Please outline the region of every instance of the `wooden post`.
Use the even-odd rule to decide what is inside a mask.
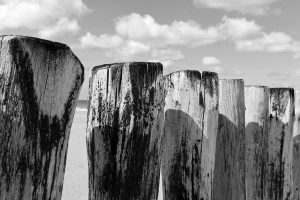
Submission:
[[[212,193],[213,176],[215,156],[215,151],[218,117],[218,77],[216,73],[209,72],[189,71],[179,71],[166,76],[165,77],[165,118],[164,131],[162,141],[162,172],[163,192],[164,200],[190,200],[199,199],[211,200]]]
[[[270,115],[270,125],[268,147],[268,167],[269,165],[268,174],[269,179],[268,190],[268,199],[281,200],[288,200],[292,199],[292,168],[293,134],[293,126],[295,114],[294,109],[294,90],[290,88],[270,88],[270,107],[269,111]]]
[[[164,116],[163,113],[164,106],[162,78],[163,68],[160,63],[119,63],[115,64],[110,64],[94,67],[91,72],[89,102],[87,134],[87,139],[89,170],[89,200],[113,200],[117,199],[124,200],[156,200],[158,192],[159,182],[159,141],[162,129]]]
[[[66,45],[52,42],[35,38],[20,36],[0,36],[0,200],[57,200],[61,199],[69,135],[78,96],[80,88],[84,78],[84,70],[82,64]]]
[[[219,124],[216,149],[216,157],[214,179],[213,200],[245,200],[246,196],[245,191],[245,114],[244,91],[244,84],[243,80],[219,80],[219,89],[220,93],[219,98]]]
[[[293,200],[300,200],[300,91],[296,91],[298,92],[295,92],[295,117],[293,135]]]
[[[269,115],[269,88],[262,86],[245,86],[245,123],[246,127],[245,131],[246,135],[246,155],[245,159],[246,175],[246,188],[247,200],[260,200],[269,199],[267,196],[268,191],[266,186],[268,181],[267,171],[268,155],[268,149]]]

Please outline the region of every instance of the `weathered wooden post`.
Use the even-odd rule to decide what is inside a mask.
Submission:
[[[164,116],[163,111],[164,107],[162,74],[164,69],[160,63],[144,63],[124,63],[110,64],[94,67],[91,72],[89,102],[87,134],[87,139],[89,170],[89,200],[113,200],[117,199],[122,200],[156,200],[159,186],[159,144],[163,123]]]
[[[162,139],[162,172],[163,192],[164,200],[192,200],[196,199],[211,200],[212,193],[213,176],[215,156],[215,150],[218,119],[218,77],[216,73],[209,72],[189,71],[179,71],[165,76],[165,116],[164,131]]]
[[[298,92],[295,92],[295,118],[293,134],[293,200],[300,200],[300,91],[296,91]]]
[[[219,124],[216,148],[216,157],[214,178],[213,199],[216,200],[243,200],[246,198],[245,189],[245,114],[244,91],[244,84],[243,80],[219,80]]]
[[[71,127],[79,91],[84,78],[84,70],[82,65],[78,59],[66,45],[52,42],[35,38],[20,36],[0,36],[0,200],[57,200],[61,198],[70,127]]]
[[[269,88],[264,86],[245,86],[245,108],[246,106],[245,115],[245,123],[246,127],[245,131],[246,135],[246,144],[245,142],[246,150],[245,164],[246,170],[246,200],[260,200],[269,199],[267,196],[268,191],[266,186],[268,181],[267,171],[268,163],[268,144],[269,122]]]
[[[270,115],[270,125],[268,147],[268,175],[269,181],[268,186],[268,198],[276,200],[290,200],[292,197],[292,173],[293,139],[293,126],[295,114],[294,107],[294,90],[291,88],[270,88],[270,101],[269,105],[270,107],[269,111]]]

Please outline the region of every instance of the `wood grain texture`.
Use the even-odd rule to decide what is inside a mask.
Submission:
[[[162,171],[163,194],[164,200],[211,200],[212,194],[213,174],[214,168],[216,139],[218,119],[218,77],[216,73],[209,72],[189,71],[179,71],[166,76],[165,77],[165,116],[164,131],[162,141]]]
[[[293,133],[293,200],[300,200],[300,91],[296,91],[298,92],[295,92],[295,117]]]
[[[214,178],[213,199],[216,200],[243,200],[246,198],[245,189],[245,114],[244,91],[244,84],[243,80],[219,80],[219,123],[216,150],[216,157]]]
[[[61,198],[69,135],[78,96],[80,88],[84,78],[84,70],[82,64],[66,45],[52,42],[35,38],[19,36],[0,36],[0,163],[0,200],[56,200]]]
[[[87,134],[87,139],[89,170],[89,199],[92,200],[156,200],[159,186],[159,142],[162,130],[164,116],[163,111],[164,107],[162,74],[163,70],[161,63],[117,63],[99,66],[91,70],[89,102]]]
[[[270,125],[268,145],[268,172],[269,182],[267,186],[268,194],[267,198],[277,200],[288,200],[292,199],[292,172],[293,130],[293,126],[295,114],[294,97],[294,90],[290,88],[270,88],[270,101],[269,105],[270,121]]]
[[[246,127],[245,131],[246,135],[246,144],[245,142],[246,150],[245,164],[246,170],[246,200],[260,200],[269,199],[267,196],[268,192],[266,187],[268,180],[267,172],[268,154],[268,144],[269,122],[269,88],[262,86],[245,86],[245,108],[246,106],[245,115],[245,123]]]

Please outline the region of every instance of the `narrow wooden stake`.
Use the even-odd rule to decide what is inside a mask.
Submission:
[[[245,159],[246,175],[246,188],[247,200],[262,200],[267,199],[267,183],[268,178],[267,174],[268,152],[269,108],[269,88],[262,86],[245,86],[245,123],[246,127],[245,131],[246,135],[246,155]]]
[[[244,84],[243,80],[219,80],[219,89],[220,93],[219,98],[219,124],[216,149],[216,157],[214,178],[213,199],[216,200],[243,200],[246,198],[245,189],[245,114],[244,91]]]
[[[165,76],[165,117],[164,132],[162,140],[162,172],[163,192],[164,200],[190,200],[199,199],[211,200],[212,193],[213,176],[215,156],[215,151],[218,117],[218,78],[217,73],[193,71],[179,71]]]
[[[270,125],[268,147],[268,168],[269,166],[268,173],[269,183],[267,187],[269,192],[267,199],[282,200],[290,200],[292,197],[292,172],[293,130],[293,126],[295,114],[294,109],[294,90],[290,88],[270,88],[270,107],[269,111],[270,115]]]
[[[295,92],[295,118],[293,134],[293,200],[300,200],[300,91],[296,91],[298,92]]]
[[[65,166],[70,129],[72,122],[80,88],[84,78],[84,70],[82,65],[78,59],[66,45],[52,42],[35,38],[20,36],[0,36],[0,200],[60,200],[62,192]]]
[[[159,182],[159,141],[162,129],[164,116],[163,111],[164,107],[162,75],[164,70],[160,63],[121,63],[104,65],[93,68],[91,72],[87,131],[87,139],[89,170],[89,200],[113,200],[117,199],[122,200],[156,200],[158,192]]]

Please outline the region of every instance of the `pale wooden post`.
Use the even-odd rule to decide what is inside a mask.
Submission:
[[[245,131],[246,135],[246,155],[245,159],[246,175],[246,188],[247,200],[262,200],[267,199],[267,183],[268,178],[267,174],[268,160],[268,155],[269,111],[269,88],[264,86],[245,86],[245,123],[246,127]]]
[[[212,194],[213,174],[214,168],[216,139],[218,119],[218,77],[216,73],[209,72],[189,71],[180,71],[165,76],[165,116],[164,131],[162,141],[162,174],[163,192],[164,200],[190,200],[199,199],[211,200]]]
[[[78,59],[66,45],[30,37],[18,36],[0,36],[0,200],[60,200],[62,192],[65,166],[69,136],[70,130],[79,93],[84,77],[84,70],[82,65]]]
[[[293,126],[295,114],[294,107],[294,90],[291,88],[270,88],[270,101],[269,105],[270,121],[270,125],[268,147],[268,171],[269,183],[267,187],[269,192],[268,199],[279,199],[290,200],[292,197],[292,177],[293,135]]]
[[[122,63],[110,64],[94,67],[91,72],[88,115],[87,136],[88,159],[89,165],[89,200],[113,200],[117,199],[122,200],[156,200],[159,186],[159,144],[163,123],[164,116],[163,112],[164,106],[162,76],[163,78],[163,66],[159,63],[147,63],[143,62],[139,63]]]
[[[219,80],[219,124],[216,148],[216,160],[215,164],[213,196],[214,200],[243,200],[246,198],[245,189],[245,114],[244,91],[244,84],[243,80]]]
[[[295,118],[293,134],[293,200],[300,200],[300,91],[296,91],[298,92],[295,92]]]

